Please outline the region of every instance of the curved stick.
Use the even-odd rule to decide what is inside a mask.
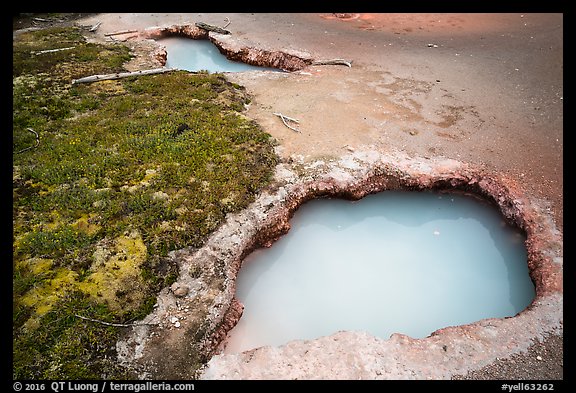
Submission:
[[[40,142],[38,133],[31,128],[27,128],[27,130],[35,134],[36,138],[36,144],[27,148],[21,150],[15,153],[16,154],[18,154],[31,149],[36,148],[39,144]]]

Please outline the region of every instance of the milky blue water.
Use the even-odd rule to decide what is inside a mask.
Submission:
[[[424,192],[385,191],[354,202],[335,199],[318,199],[302,204],[291,220],[291,230],[267,249],[256,250],[246,258],[238,275],[236,296],[245,306],[244,313],[238,324],[230,333],[225,353],[235,353],[266,345],[280,345],[295,339],[313,339],[343,330],[365,331],[385,339],[395,332],[422,339],[439,328],[470,323],[485,318],[513,316],[527,307],[535,297],[535,289],[528,273],[525,235],[508,225],[495,207],[470,196]]]
[[[189,71],[198,71],[205,70],[211,73],[218,72],[236,72],[256,70],[280,71],[278,69],[254,66],[239,62],[228,60],[225,56],[221,54],[216,46],[208,40],[198,40],[182,37],[167,37],[157,41],[166,47],[167,57],[166,67],[176,68]]]

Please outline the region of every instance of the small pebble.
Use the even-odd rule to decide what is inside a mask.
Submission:
[[[171,285],[171,289],[175,296],[179,297],[183,297],[187,295],[189,291],[189,288],[176,282]]]
[[[177,328],[179,328],[181,325],[181,323],[179,322],[177,322],[173,325]]]
[[[537,356],[536,358],[539,362],[540,360],[541,362],[542,358],[541,356]]]

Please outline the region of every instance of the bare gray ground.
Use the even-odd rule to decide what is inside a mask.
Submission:
[[[528,194],[547,201],[559,230],[563,227],[563,16],[559,14],[358,14],[344,20],[328,14],[101,14],[79,21],[87,25],[102,21],[98,36],[118,30],[201,22],[224,26],[227,17],[231,22],[227,29],[249,46],[275,50],[294,50],[309,53],[316,59],[342,58],[353,61],[352,67],[338,66],[312,66],[291,74],[268,74],[256,72],[230,74],[229,79],[244,85],[255,98],[246,115],[255,119],[279,141],[285,158],[296,155],[312,160],[321,157],[338,157],[349,151],[371,148],[380,150],[395,149],[419,156],[443,156],[480,165],[505,173],[522,184]],[[468,374],[467,379],[563,379],[562,335],[553,335],[533,345],[527,352],[498,360],[492,365]],[[272,112],[279,112],[300,120],[300,134],[288,129]]]

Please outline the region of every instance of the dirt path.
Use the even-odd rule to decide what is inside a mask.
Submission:
[[[440,155],[466,162],[485,165],[490,169],[501,171],[522,184],[526,192],[549,202],[558,227],[562,231],[563,209],[563,19],[561,14],[406,14],[350,15],[344,19],[327,14],[101,14],[80,21],[87,25],[102,21],[98,35],[124,29],[141,29],[152,26],[204,22],[223,26],[227,17],[231,22],[227,29],[246,45],[275,50],[296,50],[309,53],[316,59],[345,58],[353,61],[353,66],[315,66],[290,74],[270,74],[255,72],[228,75],[230,79],[245,86],[254,98],[247,115],[255,119],[280,142],[283,157],[298,155],[306,158],[335,157],[356,149],[374,148],[380,150],[395,149],[424,156]],[[554,337],[545,359],[536,362],[528,355],[513,360],[537,378],[562,378],[562,350]],[[273,111],[299,119],[301,132],[297,133],[285,127]],[[515,370],[505,361],[500,368]]]

